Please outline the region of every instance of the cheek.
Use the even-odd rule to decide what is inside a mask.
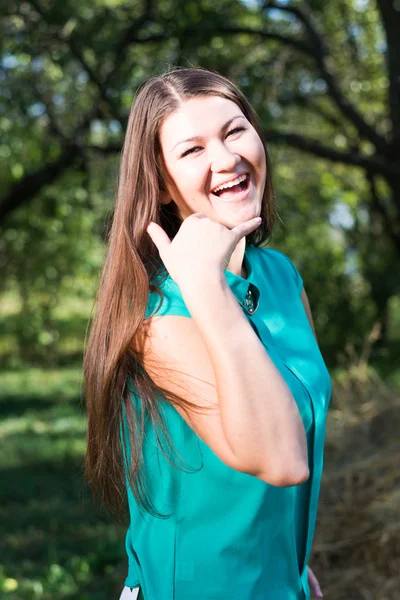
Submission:
[[[176,175],[176,181],[181,192],[194,193],[199,192],[204,189],[205,181],[205,174],[200,160],[189,160],[179,171]]]
[[[185,189],[187,189],[187,184],[188,178],[185,174],[183,170],[177,165],[166,164],[167,168],[168,174],[170,181],[170,187],[172,195],[175,197],[178,195],[184,195]]]
[[[261,167],[265,168],[266,162],[265,151],[262,143],[260,139],[256,133],[252,141],[251,148],[250,152],[254,163]]]

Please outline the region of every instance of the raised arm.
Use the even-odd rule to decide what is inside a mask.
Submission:
[[[276,486],[289,486],[303,483],[309,477],[306,438],[303,424],[295,401],[288,387],[243,313],[227,283],[223,271],[219,274],[213,270],[202,270],[189,279],[182,278],[180,284],[181,291],[192,318],[166,316],[153,318],[149,324],[149,334],[145,347],[145,367],[156,383],[166,389],[182,395],[185,399],[210,409],[200,413],[179,411],[189,424],[222,460],[234,469],[248,473]]]
[[[184,399],[209,409],[201,413],[192,411],[189,415],[177,408],[188,423],[221,460],[234,469],[248,473],[276,486],[287,486],[302,483],[308,478],[307,449],[304,427],[296,404],[288,387],[244,315],[228,285],[223,282],[203,282],[202,293],[186,295],[185,301],[193,318],[170,316],[156,317],[151,320],[145,354],[145,368],[156,383],[167,390],[183,395]]]

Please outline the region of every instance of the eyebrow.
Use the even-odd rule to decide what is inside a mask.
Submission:
[[[202,136],[194,136],[189,138],[188,138],[177,143],[175,145],[172,149],[173,150],[179,145],[185,143],[193,141],[197,141],[203,138],[200,137]],[[242,115],[236,115],[236,116],[227,121],[222,127],[221,130],[222,131],[226,130],[232,122],[236,119],[240,118],[244,119],[246,118]]]

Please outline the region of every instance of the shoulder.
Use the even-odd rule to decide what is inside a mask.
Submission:
[[[168,274],[162,278],[157,279],[150,290],[148,300],[145,319],[149,319],[155,316],[163,316],[165,315],[190,317],[191,316],[187,308],[179,287],[173,279]],[[158,291],[154,288],[157,287]]]
[[[270,271],[275,280],[277,277],[287,283],[291,282],[295,284],[299,293],[301,294],[303,289],[303,280],[297,268],[290,258],[285,254],[278,250],[270,248],[257,248],[259,259],[263,262],[265,267]]]

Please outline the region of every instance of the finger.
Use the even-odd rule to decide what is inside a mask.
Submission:
[[[308,575],[309,583],[311,590],[315,596],[317,598],[321,598],[323,597],[321,589],[318,581],[312,570],[308,566]]]
[[[146,230],[149,235],[159,251],[160,255],[162,255],[164,251],[168,248],[171,243],[171,241],[169,237],[162,227],[156,223],[150,222],[147,227]]]
[[[240,224],[236,226],[231,230],[235,235],[237,242],[242,238],[252,232],[258,228],[262,221],[261,217],[255,217],[255,218]]]

